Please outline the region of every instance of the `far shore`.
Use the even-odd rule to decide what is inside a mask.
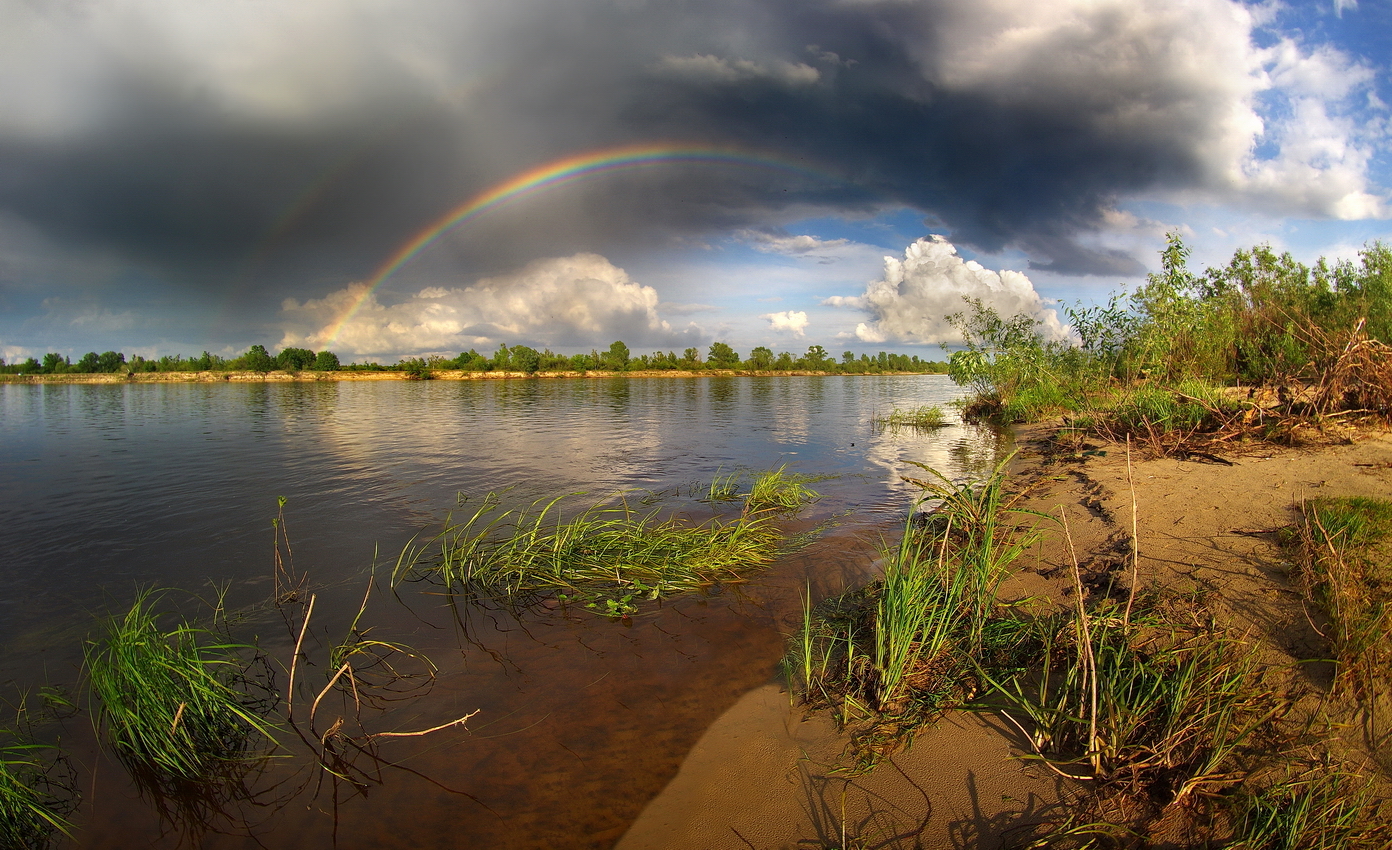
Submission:
[[[273,371],[264,373],[253,371],[152,372],[16,375],[0,375],[0,383],[59,384],[193,383],[237,382],[242,383],[296,383],[350,381],[412,381],[424,379],[412,373],[401,371],[306,371],[297,372]],[[584,372],[552,371],[529,373],[518,371],[480,371],[442,370],[433,372],[427,380],[466,381],[516,379],[652,378],[758,377],[811,376],[872,377],[921,375],[947,377],[941,373],[894,371],[871,373],[847,373],[807,370],[769,371],[712,369],[708,370],[659,370],[611,371],[593,370]]]

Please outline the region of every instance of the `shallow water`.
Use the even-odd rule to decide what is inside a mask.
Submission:
[[[309,576],[318,601],[300,676],[323,687],[326,646],[347,629],[373,566],[388,573],[408,538],[440,520],[461,494],[503,489],[515,505],[567,492],[653,491],[674,509],[700,517],[706,509],[691,498],[719,470],[774,468],[834,477],[813,485],[825,495],[792,531],[833,523],[814,541],[746,583],[713,595],[648,606],[627,625],[575,611],[542,608],[518,615],[451,601],[425,584],[406,584],[395,598],[381,581],[366,614],[378,638],[406,643],[440,667],[430,693],[358,715],[331,695],[320,711],[372,731],[425,728],[479,709],[467,726],[420,738],[379,740],[375,764],[360,753],[348,772],[357,782],[334,781],[305,758],[311,747],[286,743],[297,756],[272,762],[243,795],[191,824],[187,811],[160,818],[156,799],[134,787],[119,764],[94,748],[85,715],[68,720],[63,731],[84,791],[77,846],[373,846],[608,847],[669,778],[705,727],[745,693],[774,678],[785,634],[794,630],[804,587],[822,596],[865,581],[874,571],[873,541],[900,523],[915,491],[899,479],[918,460],[954,476],[977,475],[995,459],[999,440],[988,432],[957,425],[931,432],[877,430],[872,418],[895,407],[946,403],[959,391],[941,376],[194,385],[0,386],[0,517],[0,574],[8,591],[0,603],[0,680],[9,688],[78,681],[82,640],[95,632],[95,616],[127,606],[139,587],[174,587],[204,592],[223,585],[240,634],[288,664],[294,634],[268,605],[276,496],[283,496],[296,569]]]

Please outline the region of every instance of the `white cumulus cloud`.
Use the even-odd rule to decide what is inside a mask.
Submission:
[[[827,252],[850,244],[850,240],[843,238],[825,240],[811,235],[790,235],[750,229],[743,229],[737,232],[736,236],[759,252],[787,255],[825,254]]]
[[[803,337],[808,323],[807,313],[803,311],[782,311],[774,313],[764,314],[759,317],[768,321],[771,329],[777,332],[784,332],[789,333],[796,337]]]
[[[566,257],[537,260],[510,274],[484,279],[463,288],[427,287],[398,304],[384,304],[360,282],[318,299],[282,302],[284,333],[281,346],[327,347],[348,356],[392,355],[451,350],[498,343],[561,347],[604,345],[618,338],[632,345],[679,346],[698,342],[702,334],[694,325],[678,331],[659,315],[657,291],[630,279],[626,272],[600,255],[584,253]]]
[[[953,344],[963,342],[960,335],[947,320],[947,316],[968,310],[965,298],[979,299],[985,306],[996,310],[1003,318],[1025,314],[1039,321],[1039,330],[1049,339],[1063,340],[1069,337],[1069,329],[1062,325],[1056,312],[1045,303],[1025,274],[1008,270],[997,272],[960,257],[951,243],[937,235],[909,244],[902,259],[885,257],[883,279],[871,282],[863,295],[855,297],[836,296],[823,301],[825,305],[858,309],[867,312],[871,320],[857,324],[854,336],[864,342],[940,343]]]

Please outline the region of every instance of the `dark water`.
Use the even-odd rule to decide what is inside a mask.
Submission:
[[[85,711],[59,727],[83,792],[76,846],[339,847],[608,847],[673,773],[702,730],[747,691],[774,678],[785,635],[797,626],[800,593],[832,594],[874,575],[874,539],[894,532],[914,494],[899,478],[918,460],[954,476],[975,475],[994,461],[999,442],[992,434],[956,424],[932,433],[877,430],[871,421],[892,408],[946,403],[958,389],[943,377],[863,377],[91,386],[0,385],[0,579],[0,685],[9,692],[51,681],[79,693],[81,646],[107,611],[124,609],[141,587],[175,587],[209,595],[221,586],[240,638],[257,640],[285,676],[295,637],[284,616],[270,605],[275,498],[283,496],[296,569],[308,576],[318,601],[298,675],[317,691],[327,681],[327,647],[347,630],[375,565],[380,580],[411,536],[441,520],[458,496],[508,488],[513,504],[573,491],[658,493],[672,509],[703,516],[692,495],[719,470],[774,468],[834,477],[814,485],[826,495],[790,531],[822,528],[819,538],[737,589],[646,608],[626,625],[577,611],[542,609],[515,615],[451,600],[427,585],[377,583],[364,618],[375,638],[402,643],[439,667],[431,690],[387,705],[357,709],[334,692],[321,705],[317,733],[338,717],[352,733],[422,729],[479,710],[468,726],[418,738],[379,739],[329,774],[314,765],[317,742],[286,735],[284,753],[234,792],[199,806],[144,791],[94,745]]]

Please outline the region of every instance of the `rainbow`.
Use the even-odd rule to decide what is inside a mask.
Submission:
[[[327,348],[356,313],[384,281],[447,232],[479,214],[506,203],[604,173],[653,165],[680,163],[720,164],[769,168],[827,180],[831,176],[785,161],[731,148],[663,143],[650,143],[607,148],[563,157],[529,169],[487,189],[447,212],[406,242],[378,267],[363,289],[329,330],[322,345]]]

